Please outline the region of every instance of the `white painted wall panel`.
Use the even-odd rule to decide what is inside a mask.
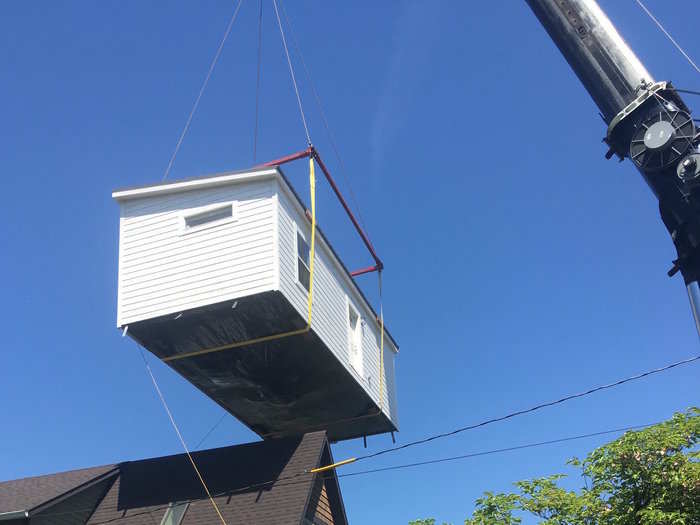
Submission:
[[[371,310],[325,242],[317,235],[315,266],[312,328],[358,382],[398,427],[398,418],[394,372],[394,361],[396,350],[388,336],[384,339],[383,401],[379,401],[380,394],[379,373],[380,336],[381,330]],[[307,317],[307,291],[297,280],[296,228],[299,227],[305,239],[310,242],[310,224],[299,204],[280,183],[278,201],[279,223],[278,227],[279,245],[279,288],[302,316]],[[351,301],[365,323],[363,337],[363,377],[351,366],[349,358],[349,340],[347,300]]]
[[[118,310],[117,324],[121,326],[141,320],[271,290],[276,287],[277,249],[274,242],[277,218],[274,193],[276,186],[274,179],[268,178],[262,180],[133,199],[121,202]],[[233,220],[205,228],[184,233],[182,228],[183,216],[205,206],[235,202]]]

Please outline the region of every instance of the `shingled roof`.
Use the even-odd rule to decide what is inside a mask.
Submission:
[[[271,525],[313,523],[346,524],[347,520],[335,472],[309,475],[308,470],[333,461],[325,432],[315,432],[301,437],[272,440],[195,452],[193,457],[227,525],[250,524]],[[41,522],[46,517],[60,514],[48,503],[60,500],[61,516],[71,515],[71,506],[84,508],[91,503],[90,511],[70,520],[70,525],[103,525],[110,522],[119,525],[159,525],[170,503],[190,502],[180,525],[216,525],[220,521],[186,455],[167,456],[0,483],[0,521],[4,512],[28,511],[29,521]],[[91,487],[90,497],[81,496],[81,487]]]
[[[116,465],[103,466],[88,468],[55,474],[31,477],[16,480],[0,482],[0,514],[21,511],[31,511],[46,503],[94,479],[115,469]]]

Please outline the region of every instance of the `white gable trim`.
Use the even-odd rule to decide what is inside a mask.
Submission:
[[[137,198],[174,193],[197,189],[207,188],[259,179],[269,178],[279,175],[278,169],[274,167],[272,168],[264,168],[243,172],[225,173],[218,175],[187,180],[170,183],[159,184],[115,191],[111,194],[116,201],[124,201]]]

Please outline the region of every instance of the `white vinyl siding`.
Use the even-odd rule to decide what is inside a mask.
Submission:
[[[117,326],[278,289],[306,321],[308,292],[299,279],[299,264],[297,233],[310,245],[310,224],[305,212],[284,180],[276,170],[226,174],[208,181],[204,179],[118,192],[113,194],[120,204],[119,274]],[[321,236],[317,232],[316,241],[312,329],[340,362],[398,428],[394,370],[394,360],[397,350],[389,337],[385,337],[383,386],[381,403],[379,372],[380,328],[374,313]],[[360,354],[351,360],[351,336],[349,328],[349,304],[361,320],[358,336]]]
[[[314,288],[312,328],[315,332],[377,404],[382,406],[385,414],[398,426],[394,373],[394,359],[396,351],[389,337],[384,338],[384,356],[383,403],[379,403],[379,374],[380,328],[371,310],[321,237],[317,233],[314,265]],[[278,195],[279,229],[279,267],[280,289],[303,318],[307,317],[307,292],[299,283],[297,277],[296,233],[298,228],[305,239],[310,239],[310,224],[303,211],[284,184],[280,182]],[[362,366],[360,372],[350,364],[348,319],[348,298],[365,324],[362,334]]]
[[[146,319],[273,289],[276,283],[276,265],[274,259],[275,201],[273,194],[274,179],[268,178],[262,180],[131,199],[121,202],[118,313],[118,326]],[[194,219],[187,228],[187,217]]]

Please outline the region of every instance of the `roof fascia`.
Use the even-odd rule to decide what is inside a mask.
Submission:
[[[131,188],[120,190],[116,190],[112,193],[112,197],[119,202],[138,198],[169,194],[198,189],[207,188],[242,182],[250,180],[267,178],[271,177],[278,173],[278,168],[268,168],[241,172],[230,172],[212,176],[189,179],[176,182]]]
[[[320,479],[322,483],[326,479],[333,479],[339,502],[340,509],[342,513],[343,522],[337,525],[348,525],[347,517],[343,499],[340,490],[337,475],[335,469],[331,469],[331,478],[324,478],[324,472],[317,472],[313,473],[313,477],[300,520],[300,525],[304,525],[304,520],[306,516],[315,484]],[[334,461],[327,437],[328,436],[324,434],[322,445],[320,448],[319,455],[313,468],[317,468],[320,467],[324,456],[327,453],[331,465]]]

